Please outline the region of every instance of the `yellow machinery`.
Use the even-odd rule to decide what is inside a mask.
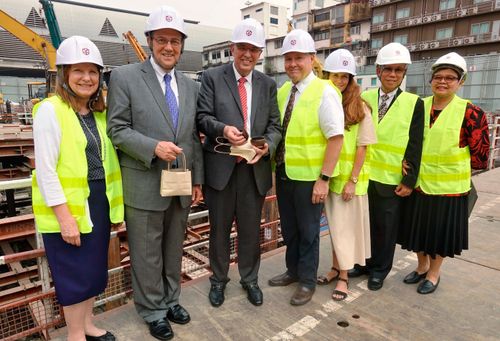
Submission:
[[[128,41],[134,50],[134,51],[141,62],[147,59],[148,56],[131,31],[127,31],[129,32],[123,33],[123,37],[128,40]]]
[[[0,9],[0,26],[1,26],[16,37],[39,53],[43,57],[46,62],[46,81],[47,79],[46,90],[49,95],[55,93],[56,65],[55,66],[56,54],[56,50],[52,44],[44,38],[21,23]]]

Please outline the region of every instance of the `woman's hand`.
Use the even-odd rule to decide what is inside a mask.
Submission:
[[[66,243],[74,245],[79,247],[81,245],[80,234],[78,226],[76,221],[72,216],[71,218],[64,222],[60,222],[61,230],[61,236],[62,238]]]
[[[343,189],[342,195],[342,199],[347,202],[351,200],[354,197],[355,193],[355,186],[356,186],[352,181],[348,181],[345,185]]]

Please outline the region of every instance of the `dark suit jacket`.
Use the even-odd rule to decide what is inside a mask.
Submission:
[[[225,125],[230,125],[242,129],[243,125],[242,109],[234,71],[232,64],[227,64],[204,71],[197,106],[197,123],[199,131],[207,135],[204,143],[205,175],[205,183],[217,190],[221,190],[227,185],[236,163],[235,157],[214,152],[215,137],[222,137]],[[280,116],[276,97],[277,91],[275,81],[260,72],[254,70],[252,74],[251,132],[251,136],[264,136],[269,146],[270,156],[263,157],[253,167],[255,181],[260,194],[265,195],[272,185],[271,159],[281,138]]]
[[[172,119],[163,92],[149,59],[142,63],[127,65],[117,68],[112,71],[108,95],[108,134],[114,145],[118,147],[118,154],[122,172],[124,192],[124,201],[126,205],[145,210],[159,211],[167,209],[171,201],[171,197],[160,197],[160,190],[161,169],[166,168],[167,163],[155,156],[154,151],[158,141],[170,141],[182,148],[186,158],[187,166],[192,172],[193,184],[203,184],[203,172],[202,149],[195,123],[196,103],[199,86],[180,72],[175,71],[179,95],[179,118],[177,130],[174,131]],[[181,205],[187,208],[191,203],[191,196],[182,196]]]

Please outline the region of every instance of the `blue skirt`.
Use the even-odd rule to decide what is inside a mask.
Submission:
[[[67,306],[82,302],[103,292],[107,285],[108,253],[110,234],[109,204],[106,195],[105,179],[95,181],[89,181],[90,195],[88,200],[93,228],[91,233],[80,235],[82,245],[79,247],[66,243],[62,238],[60,233],[46,233],[42,234],[49,266],[54,284],[57,298],[61,305]]]

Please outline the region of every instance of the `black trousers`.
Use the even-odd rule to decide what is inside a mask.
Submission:
[[[252,166],[242,162],[237,164],[226,187],[220,191],[205,185],[205,199],[208,206],[210,223],[209,260],[213,274],[210,278],[211,283],[225,283],[229,281],[228,274],[231,248],[230,241],[230,235],[233,221],[236,221],[237,237],[238,267],[241,279],[239,283],[257,283],[260,263],[260,224],[262,208],[265,197],[259,193],[255,183]]]
[[[371,276],[377,278],[385,279],[392,267],[398,231],[400,222],[401,208],[403,198],[398,196],[394,193],[395,186],[382,184],[374,181],[370,181],[368,190],[370,221],[371,253],[371,257],[367,262],[367,268]]]
[[[290,275],[299,279],[300,284],[309,288],[314,288],[316,284],[317,273],[319,261],[319,245],[320,221],[323,208],[323,204],[312,204],[312,192],[315,181],[297,181],[287,178],[283,165],[276,170],[276,190],[280,216],[282,236],[287,247],[286,252],[286,263],[287,271]]]

